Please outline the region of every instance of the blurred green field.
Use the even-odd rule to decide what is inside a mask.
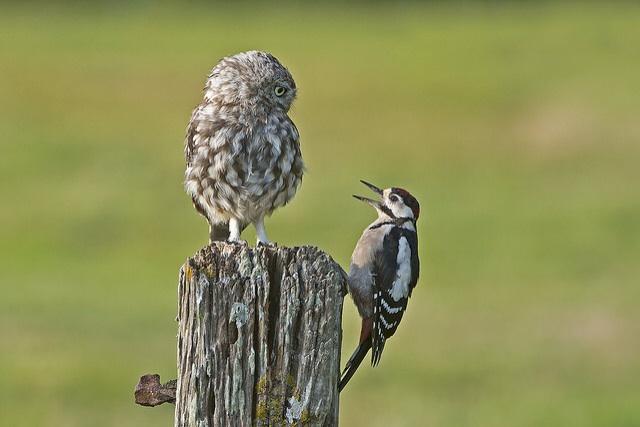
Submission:
[[[554,6],[527,2],[431,6],[247,6],[228,9],[190,2],[188,7],[164,6],[0,6],[0,425],[14,426],[172,426],[172,406],[146,409],[132,404],[132,389],[140,373],[159,372],[165,380],[175,376],[176,273],[183,260],[206,242],[207,228],[182,190],[182,136],[192,108],[198,102],[206,73],[221,56],[249,49],[270,50],[290,68],[301,90],[292,115],[300,130],[308,172],[296,199],[267,222],[271,237],[283,244],[314,244],[326,250],[346,268],[353,245],[373,213],[351,198],[361,177],[382,186],[404,186],[418,196],[424,213],[419,225],[423,271],[403,326],[388,345],[379,368],[362,368],[341,398],[341,419],[344,426],[640,426],[640,56],[640,7],[631,4]],[[360,326],[349,300],[345,306],[343,357],[350,355]]]

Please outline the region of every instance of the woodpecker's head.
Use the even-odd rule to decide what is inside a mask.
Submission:
[[[361,180],[362,183],[381,196],[381,200],[377,201],[369,198],[356,195],[352,196],[374,207],[378,213],[379,218],[388,218],[394,220],[398,219],[409,220],[414,222],[418,219],[420,211],[420,207],[417,199],[404,189],[395,187],[389,188],[383,190],[365,181]]]

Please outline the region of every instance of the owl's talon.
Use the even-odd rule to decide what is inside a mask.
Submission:
[[[246,240],[238,239],[229,239],[228,238],[227,243],[237,245],[244,246],[248,246],[248,242]]]
[[[259,246],[263,246],[269,248],[277,248],[277,243],[275,242],[271,242],[269,241],[265,242],[258,240],[256,246],[261,247]]]

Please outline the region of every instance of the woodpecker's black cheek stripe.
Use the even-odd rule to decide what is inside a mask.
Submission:
[[[387,221],[376,224],[375,224],[369,227],[369,230],[373,230],[381,227],[387,225],[393,225],[397,224],[393,221]]]
[[[387,215],[390,217],[395,219],[396,218],[395,216],[390,209],[386,206],[381,204],[382,205],[380,209]]]
[[[379,223],[373,225],[368,228],[370,230],[376,229],[386,225],[392,225],[401,226],[403,223],[408,222],[412,222],[415,226],[415,222],[413,218],[403,217],[402,218],[398,218],[397,217],[395,221],[386,221]]]

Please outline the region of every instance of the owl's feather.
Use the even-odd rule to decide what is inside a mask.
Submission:
[[[223,59],[213,70],[206,85],[204,100],[193,112],[187,130],[185,145],[186,168],[185,177],[185,187],[197,210],[206,217],[211,226],[213,239],[215,230],[233,218],[245,226],[262,218],[288,202],[293,198],[301,181],[304,170],[297,129],[287,114],[289,106],[295,97],[295,84],[290,74],[273,56],[259,52],[250,52]],[[273,95],[273,85],[281,85],[291,91],[285,99]]]

